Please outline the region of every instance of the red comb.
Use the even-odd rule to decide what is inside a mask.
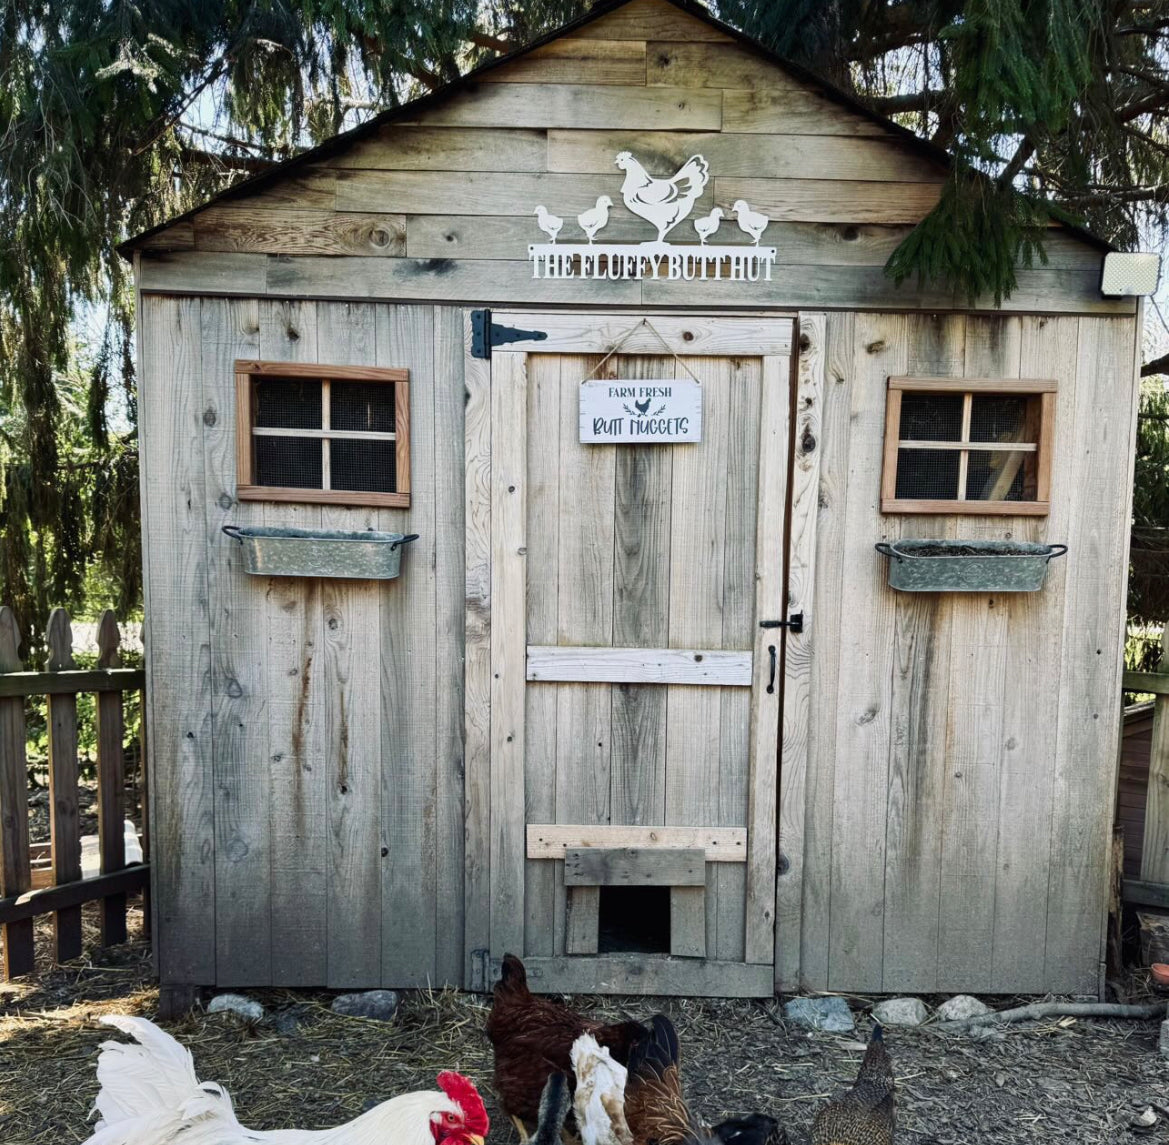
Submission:
[[[475,1085],[470,1079],[452,1071],[444,1071],[437,1076],[437,1084],[446,1095],[459,1106],[463,1114],[466,1128],[472,1133],[486,1138],[489,1128],[489,1119],[484,1105]]]

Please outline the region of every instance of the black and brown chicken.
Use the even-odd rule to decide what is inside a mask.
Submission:
[[[684,1096],[680,1071],[680,1047],[676,1030],[668,1017],[658,1014],[652,1018],[648,1035],[634,1045],[627,1064],[628,1074],[625,1091],[625,1116],[635,1145],[786,1145],[787,1137],[774,1118],[758,1112],[708,1127],[693,1115]]]
[[[549,1076],[557,1071],[566,1075],[571,1089],[574,1078],[570,1056],[572,1045],[582,1034],[590,1033],[622,1064],[626,1062],[633,1042],[646,1031],[637,1021],[608,1024],[590,1020],[557,1001],[530,993],[525,969],[520,958],[507,953],[503,959],[501,977],[494,987],[492,1009],[485,1029],[494,1049],[494,1077],[496,1091],[504,1111],[511,1117],[532,1125],[538,1121],[542,1093]]]
[[[892,1145],[894,1128],[894,1078],[892,1066],[884,1041],[882,1027],[875,1024],[855,1082],[843,1096],[829,1102],[817,1113],[812,1130],[812,1145]]]

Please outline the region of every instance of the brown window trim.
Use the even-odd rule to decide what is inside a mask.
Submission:
[[[237,498],[241,500],[321,504],[342,506],[408,508],[410,504],[409,426],[409,371],[404,369],[248,360],[237,360],[234,365],[236,381]],[[382,441],[395,440],[396,470],[399,489],[392,493],[253,485],[253,439],[255,435],[307,438]],[[254,426],[253,378],[264,377],[311,378],[323,382],[323,407],[322,428],[314,430],[283,429]],[[329,384],[333,381],[367,381],[391,383],[395,386],[395,429],[393,433],[372,431],[331,431],[328,427]],[[324,469],[328,472],[328,452],[326,448]]]
[[[1057,382],[1050,379],[1011,379],[932,377],[888,377],[880,512],[888,514],[949,514],[1013,516],[1047,516],[1050,510],[1050,490]],[[1032,501],[934,500],[900,499],[896,497],[897,456],[902,448],[938,448],[963,450],[960,472],[960,488],[965,486],[965,463],[971,444],[965,440],[954,442],[914,442],[904,445],[899,439],[901,416],[901,396],[906,391],[929,392],[955,392],[973,396],[977,394],[1013,394],[1039,397],[1038,431],[1034,443],[975,443],[980,451],[1004,449],[1014,452],[1036,452],[1038,456],[1036,475],[1036,499]],[[967,438],[971,400],[966,400],[963,437]]]

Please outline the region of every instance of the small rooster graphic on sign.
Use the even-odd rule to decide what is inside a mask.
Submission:
[[[645,415],[648,411],[651,399],[648,398],[641,402],[635,401],[634,406],[640,414]]]

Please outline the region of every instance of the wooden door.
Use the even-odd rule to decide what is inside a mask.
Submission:
[[[544,990],[769,995],[773,989],[779,712],[783,606],[783,539],[789,440],[791,318],[653,317],[649,327],[637,315],[493,314],[496,325],[545,334],[495,349],[489,360],[467,357],[467,611],[466,616],[467,950],[471,983],[488,985],[504,952],[522,954],[534,985]],[[682,380],[694,375],[702,385],[702,441],[682,444],[581,444],[578,431],[579,387],[586,378]],[[632,953],[598,925],[622,887],[659,887],[646,902],[666,906],[656,954]],[[624,337],[619,354],[601,360]]]

